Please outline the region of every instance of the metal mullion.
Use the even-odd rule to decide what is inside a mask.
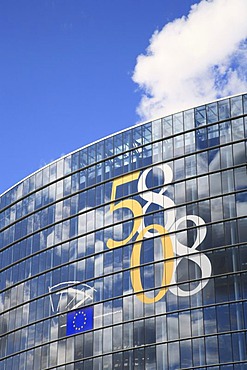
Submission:
[[[192,279],[184,281],[181,283],[177,283],[166,285],[160,285],[160,286],[143,290],[145,292],[149,292],[153,291],[158,290],[165,287],[169,288],[171,286],[175,286],[192,282],[199,282],[205,280],[209,280],[225,276],[233,276],[240,275],[245,272],[247,272],[247,268],[246,270],[240,270],[233,272],[224,273],[211,276],[207,278],[201,279],[203,278]],[[96,281],[105,277],[113,276],[119,273],[130,271],[137,267],[129,267],[118,271],[114,271],[98,277],[91,279],[87,279],[82,282],[73,284],[70,286],[75,287],[79,284],[84,283],[89,283],[96,280]],[[92,304],[98,304],[108,302],[117,299],[138,294],[138,292],[133,292],[129,294],[125,294],[115,297],[108,298],[100,301],[95,302]],[[162,259],[158,261],[149,262],[139,266],[142,267],[148,266],[151,264],[156,264],[165,261],[181,258],[181,256],[177,256],[167,259]],[[50,295],[50,293],[48,292],[33,298],[28,301],[30,303]],[[28,302],[23,302],[19,304],[4,311],[4,313],[9,312],[22,306],[23,306]],[[21,283],[25,283],[27,281],[31,280],[40,276],[44,274],[44,272],[40,273],[27,279]],[[14,286],[18,286],[20,283],[19,284],[6,288],[2,292],[9,290],[11,290]],[[54,271],[54,269],[51,269],[45,272],[48,273]],[[198,254],[202,253],[198,250]],[[59,265],[56,269],[60,269]],[[225,246],[220,248],[222,249],[226,247]],[[55,291],[59,292],[60,290]],[[236,300],[233,302],[237,302]],[[63,290],[63,288],[60,289]],[[228,246],[231,247],[233,246]]]
[[[140,321],[147,319],[159,317],[168,315],[173,314],[186,313],[191,314],[191,311],[202,309],[210,307],[216,307],[228,304],[229,306],[236,303],[236,301],[229,301],[227,302],[223,302],[195,307],[170,311],[168,312],[162,313],[130,319],[125,321],[110,324],[96,328],[92,329],[93,332],[107,328],[115,327],[115,326],[132,323]],[[18,330],[14,329],[1,335],[0,337],[13,333],[24,328],[27,328],[32,325],[55,318],[70,312],[69,310],[64,312],[55,314],[47,318],[40,319],[30,324],[26,324],[19,329]],[[231,334],[233,332],[246,332],[247,329],[243,329],[237,330],[231,330],[214,333],[210,334],[206,334],[189,337],[177,340],[181,340],[179,341],[204,337],[219,335]],[[246,303],[247,299],[243,299],[237,302],[240,303]],[[63,340],[67,338],[67,336],[63,337],[58,340]],[[99,303],[104,303],[111,299],[106,300]],[[168,342],[178,341],[174,339]],[[57,340],[51,340],[48,342],[53,342]],[[40,345],[34,346],[39,348]],[[94,303],[93,305],[97,305],[98,303]],[[21,350],[22,352],[25,350]],[[120,298],[115,298],[118,299]]]
[[[74,193],[72,193],[58,200],[56,200],[33,211],[25,215],[2,228],[2,232],[3,231],[10,226],[21,220],[29,215],[30,215],[50,206],[60,202],[68,198],[81,193],[99,185],[104,185],[102,184],[108,183],[117,178],[122,176],[118,176],[116,177],[110,178],[100,182],[101,183],[91,185]],[[152,167],[153,167],[160,164],[165,163],[179,159],[189,157],[189,156],[207,152],[212,149],[212,150],[234,144],[242,142],[247,140],[247,139],[241,139],[226,143],[225,143],[207,148],[202,149],[193,153],[187,153],[174,158],[167,160],[169,161],[164,161],[158,162],[152,165],[153,166],[148,165],[140,168],[139,170],[141,171],[147,168]],[[221,169],[219,170],[211,171],[210,174],[213,173],[217,173],[224,170],[225,169]],[[206,174],[201,174],[199,175],[194,175],[193,177],[189,177],[189,178],[193,178],[197,176],[202,176]],[[236,166],[232,166],[233,168],[242,165],[238,165]],[[135,172],[138,170],[134,170],[129,173]],[[70,174],[65,176],[66,177],[71,176]],[[45,186],[48,186],[53,183],[52,181],[50,184]],[[163,141],[163,139],[159,139],[159,141]],[[38,191],[34,191],[34,194],[35,193],[40,190],[36,190]],[[5,208],[9,208],[11,207],[7,207]],[[12,205],[15,203],[11,204]]]
[[[118,155],[111,155],[113,156],[106,157],[100,160],[86,166],[70,172],[69,174],[64,175],[61,177],[32,191],[24,196],[13,202],[3,208],[2,208],[1,212],[5,210],[11,206],[9,205],[13,205],[22,200],[30,195],[34,194],[38,191],[41,190],[46,187],[49,187],[49,185],[53,184],[63,179],[79,172],[83,169],[86,169],[93,166],[104,162],[109,159],[112,159]],[[221,124],[221,123],[230,121],[234,119],[237,119],[246,117],[247,116],[246,112],[242,114],[234,117],[232,117],[222,120],[220,120],[214,123],[210,123],[197,127],[195,127],[191,129],[183,131],[183,133],[170,135],[165,138],[160,138],[150,142],[151,143],[146,143],[138,146],[138,149],[145,147],[145,146],[155,144],[161,141],[182,135],[191,132],[198,130],[200,127],[200,129],[209,127],[215,124]],[[136,150],[136,148],[132,148],[122,152],[121,154],[126,154]],[[52,164],[56,163],[58,161],[62,159],[60,158],[54,162],[50,163]],[[79,152],[86,147],[83,147],[77,150]],[[106,140],[103,137],[102,141]],[[28,178],[32,176],[32,174],[28,177]],[[239,140],[242,141],[243,139]],[[196,154],[197,152],[193,153]],[[68,155],[71,154],[70,152]],[[4,192],[3,197],[5,194]],[[11,190],[10,188],[9,191]]]
[[[81,211],[76,214],[67,217],[61,220],[52,223],[20,238],[9,244],[3,247],[1,250],[2,251],[37,233],[55,225],[71,219],[78,216],[88,212],[87,208],[86,210]],[[198,199],[187,202],[181,203],[179,205],[175,205],[177,208],[191,204],[198,203],[202,201],[208,200],[229,195],[241,193],[246,191],[246,189],[240,189],[242,190],[237,190],[230,192],[216,195]],[[190,180],[205,176],[205,174],[201,174],[200,176],[193,176],[173,182],[168,186],[171,186],[180,183],[185,183]],[[226,169],[222,169],[217,171],[213,171],[207,174],[207,176],[216,173],[222,173],[229,170],[242,167],[245,167],[245,164],[240,164],[242,165],[232,166]],[[90,211],[95,210],[104,206],[107,206],[116,201],[109,201],[105,203],[91,208],[90,207]],[[22,218],[17,220],[10,225],[1,230],[4,230],[12,226],[23,219],[30,216],[28,215]],[[159,184],[158,186],[150,188],[142,192],[143,193],[147,192],[151,190],[155,190],[161,187]],[[118,201],[130,198],[128,195],[121,198],[115,199]],[[139,191],[131,194],[132,198],[139,195]],[[32,212],[31,216],[32,215],[40,211],[41,210],[37,210]],[[146,214],[156,213],[157,211],[151,212]],[[62,201],[68,197],[59,200]],[[45,209],[48,207],[44,207],[41,209]],[[101,230],[100,228],[95,231]],[[59,203],[58,201],[53,203]],[[132,221],[132,218],[128,219]],[[175,208],[174,206],[170,208]]]
[[[104,353],[98,355],[90,356],[82,358],[61,364],[63,366],[75,363],[83,360],[92,359],[109,355],[121,352],[126,352],[137,349],[146,348],[153,346],[158,346],[158,345],[174,343],[178,342],[178,344],[183,341],[204,338],[204,339],[209,337],[228,334],[243,333],[247,333],[247,328],[242,330],[235,330],[223,332],[219,334],[219,333],[206,334],[188,337],[181,339],[178,338],[157,343],[157,342],[145,344],[134,346],[127,348],[121,348],[120,350],[116,350]],[[68,336],[57,339],[51,340],[47,342],[30,347],[30,348],[13,353],[4,357],[2,360],[6,360],[6,359],[11,357],[16,356],[24,352],[27,352],[43,346],[52,344],[53,343],[62,341],[68,338]],[[198,368],[198,369],[206,367],[217,366],[221,364],[219,362],[218,364],[202,365],[194,367],[190,367],[189,369],[194,369]],[[91,331],[93,332],[118,325],[120,323],[113,325],[109,325],[99,329],[92,329]],[[46,369],[56,369],[58,365],[54,365]],[[233,364],[242,363],[246,363],[246,361],[240,361],[236,362],[232,362]],[[79,333],[73,336],[79,335],[79,334]]]
[[[103,250],[105,251],[101,251],[72,261],[66,262],[56,267],[55,269],[51,267],[50,269],[40,272],[39,273],[17,283],[12,285],[12,286],[4,289],[0,292],[4,292],[20,284],[29,280],[31,280],[43,274],[44,272],[49,273],[49,272],[61,267],[66,266],[85,259],[96,256],[100,254],[105,253],[109,250],[107,249]],[[73,239],[69,239],[65,241],[62,243],[58,243],[48,248],[41,251],[38,251],[34,254],[27,258],[21,260],[23,261],[28,259],[45,251],[56,247],[71,240],[74,240],[82,236],[86,236],[91,234],[91,232],[89,233],[83,234],[80,236],[73,237]],[[208,226],[223,222],[224,223],[230,221],[245,219],[247,217],[245,216],[237,216],[239,217],[235,217],[222,220],[214,221],[207,223],[206,222],[204,226]],[[171,233],[176,235],[176,234],[181,232],[184,231],[191,230],[195,230],[199,227],[197,226],[193,226],[189,228],[185,228],[178,231],[173,232]],[[216,250],[223,248],[225,248],[225,246],[220,246],[218,247],[205,250],[205,252]],[[0,271],[0,274],[3,270],[4,271],[11,267],[8,266]],[[100,231],[106,229],[103,227],[95,231]],[[162,235],[158,235],[153,238],[152,239],[161,237],[163,234]],[[132,242],[131,242],[125,245],[130,245],[134,243]],[[171,258],[174,259],[179,258],[179,256],[178,256]],[[119,222],[114,225],[122,224],[121,223],[123,222]],[[14,263],[10,266],[12,267],[17,263]],[[242,245],[242,243],[238,243],[238,245]],[[202,251],[198,250],[198,254]],[[133,218],[129,220],[133,220],[135,218]],[[157,263],[160,262],[159,260]],[[154,212],[150,213],[151,214]],[[198,226],[201,227],[203,226]],[[243,245],[245,244],[244,242]],[[125,270],[120,270],[123,271]]]
[[[83,189],[81,189],[73,193],[67,195],[61,198],[39,208],[23,216],[3,227],[0,231],[3,231],[17,223],[22,220],[40,211],[65,200],[69,198],[77,195],[87,191],[95,187],[109,183],[118,178],[123,176],[122,175],[115,177],[104,180],[96,184],[91,185]],[[173,162],[180,159],[185,158],[219,148],[220,148],[234,144],[240,143],[247,140],[247,139],[241,139],[226,143],[225,143],[208,148],[204,149],[191,153],[187,153],[183,155],[178,156],[174,158],[171,158],[166,161],[161,161],[151,165],[150,164],[139,168],[129,172],[129,174],[138,171],[142,171],[149,168],[152,168],[160,164],[166,163]],[[238,165],[234,165],[230,167],[225,168],[201,174],[197,174],[177,181],[173,181],[170,185],[172,185],[188,180],[216,173],[220,173],[226,171],[230,169],[238,168],[244,166],[244,164],[240,164]],[[148,189],[155,189],[156,187]],[[164,139],[158,139],[161,141]],[[66,175],[67,177],[71,175]],[[131,194],[135,195],[136,193]],[[48,186],[51,184],[47,185]],[[104,203],[107,204],[109,203]],[[6,207],[9,208],[11,207]]]

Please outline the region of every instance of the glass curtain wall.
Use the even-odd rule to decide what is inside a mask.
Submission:
[[[74,152],[52,163],[23,180],[0,197],[0,278],[1,289],[0,304],[0,366],[2,370],[17,369],[97,370],[104,369],[146,369],[150,370],[203,369],[241,370],[247,367],[247,174],[246,166],[247,150],[247,94],[221,100],[130,128]]]

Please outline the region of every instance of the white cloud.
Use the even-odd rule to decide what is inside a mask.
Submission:
[[[168,114],[210,101],[219,97],[242,92],[247,89],[247,5],[247,0],[203,0],[198,4],[193,5],[188,16],[177,19],[165,25],[160,32],[156,31],[152,36],[145,55],[139,55],[132,78],[144,93],[137,110],[142,119],[148,119]]]

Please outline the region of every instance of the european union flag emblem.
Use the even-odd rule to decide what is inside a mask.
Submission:
[[[79,333],[93,329],[93,307],[85,307],[87,308],[83,308],[67,313],[67,318],[66,335],[70,335],[74,334]]]

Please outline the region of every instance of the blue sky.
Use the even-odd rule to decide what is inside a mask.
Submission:
[[[150,53],[157,56],[153,51],[146,52],[147,47],[151,48],[152,42],[155,38],[162,43],[162,29],[170,22],[173,26],[175,18],[180,18],[181,34],[187,24],[182,17],[188,15],[192,4],[201,3],[193,0],[26,0],[1,0],[0,5],[0,119],[1,128],[0,167],[1,174],[0,194],[23,178],[60,156],[105,136],[130,126],[150,116],[143,111],[143,94],[148,99],[153,96],[156,106],[161,107],[155,92],[160,91],[154,87],[153,81],[143,73],[150,60]],[[149,109],[152,114],[160,114],[160,110],[153,111]],[[237,39],[242,41],[244,30]],[[139,105],[139,115],[135,112]],[[224,0],[214,0],[219,3]],[[156,35],[150,40],[156,30]]]

